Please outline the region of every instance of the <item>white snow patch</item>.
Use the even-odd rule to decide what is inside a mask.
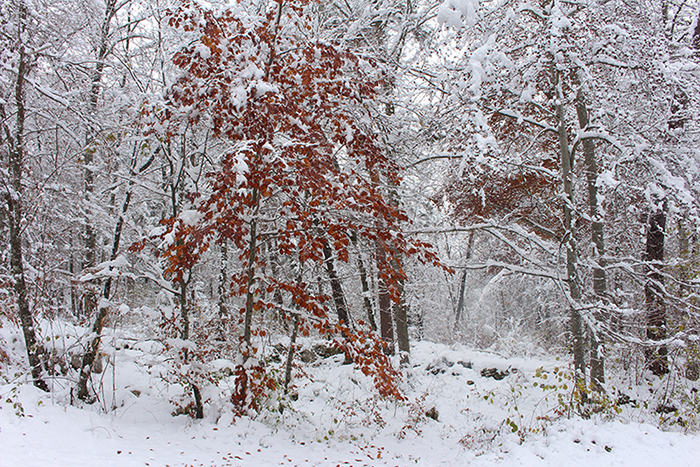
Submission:
[[[615,179],[614,174],[610,171],[604,171],[599,175],[596,183],[597,187],[601,187],[604,185],[614,189],[616,187],[621,183]]]
[[[478,18],[479,0],[446,0],[440,7],[438,11],[437,18],[438,23],[451,27],[458,28],[465,27],[465,24],[462,20],[463,17],[467,26],[472,27],[476,24]]]
[[[203,214],[196,210],[183,210],[179,216],[179,219],[182,220],[183,224],[191,226],[195,225],[203,218]]]
[[[211,52],[210,48],[205,45],[200,43],[195,48],[194,52],[199,54],[202,59],[207,60],[211,57]]]

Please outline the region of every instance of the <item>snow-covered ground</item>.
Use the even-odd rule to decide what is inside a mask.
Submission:
[[[128,348],[113,349],[116,365],[106,365],[103,373],[96,376],[101,402],[80,408],[69,405],[69,384],[56,377],[52,395],[39,392],[20,378],[0,386],[0,467],[60,466],[272,466],[276,465],[321,466],[465,466],[675,466],[700,466],[700,436],[658,429],[632,404],[623,405],[621,414],[609,409],[585,419],[565,411],[570,390],[562,362],[556,359],[507,358],[462,347],[421,342],[412,347],[411,368],[405,372],[401,386],[408,400],[397,403],[375,397],[370,379],[343,362],[340,356],[317,360],[296,377],[296,400],[281,398],[254,418],[233,419],[225,395],[218,395],[225,382],[205,392],[210,399],[203,421],[172,415],[174,407],[168,400],[179,391],[159,376],[160,361],[153,342],[143,341]],[[482,375],[482,369],[495,368],[500,379]],[[21,404],[24,416],[15,415],[18,409],[6,400]],[[6,327],[3,332],[6,343],[15,339]],[[12,358],[18,358],[19,345],[7,351]]]

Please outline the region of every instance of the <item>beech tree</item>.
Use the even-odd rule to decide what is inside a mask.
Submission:
[[[428,262],[438,262],[428,245],[404,238],[400,225],[408,220],[404,212],[388,201],[376,181],[381,177],[397,187],[401,182],[397,166],[382,153],[371,125],[372,102],[383,80],[381,68],[370,58],[357,55],[337,45],[307,37],[308,2],[272,1],[261,16],[251,15],[242,6],[208,9],[190,2],[170,11],[170,24],[196,36],[196,40],[173,57],[183,74],[169,90],[163,110],[154,109],[152,130],[167,141],[183,125],[207,125],[215,137],[227,143],[219,167],[208,174],[209,187],[189,195],[193,208],[167,220],[157,236],[163,240],[158,251],[174,284],[196,265],[210,245],[227,243],[235,248],[242,267],[230,273],[230,293],[243,299],[237,317],[240,345],[233,402],[242,411],[257,407],[261,395],[275,384],[261,366],[256,340],[268,332],[255,324],[255,315],[267,309],[281,309],[293,323],[293,335],[315,331],[334,337],[333,343],[374,379],[380,394],[401,397],[395,385],[398,376],[385,356],[379,339],[362,326],[351,329],[331,260],[349,261],[351,235],[377,245],[383,255],[378,259],[379,277],[386,283],[389,299],[400,301],[399,285],[406,275],[397,265],[399,255],[419,257]],[[329,297],[316,292],[304,278],[310,267],[324,264],[328,270],[337,319],[330,316]],[[262,246],[279,256],[292,258],[299,268],[295,278],[270,275],[265,268]],[[268,299],[280,291],[284,301]]]

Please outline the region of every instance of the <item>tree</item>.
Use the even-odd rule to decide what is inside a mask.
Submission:
[[[97,313],[92,328],[92,336],[81,361],[80,372],[77,388],[77,398],[84,401],[91,401],[91,396],[88,387],[88,380],[92,371],[93,365],[98,354],[103,330],[110,306],[109,301],[111,297],[112,287],[114,278],[112,273],[118,257],[125,220],[133,195],[135,181],[133,177],[129,182],[115,227],[111,252],[105,272],[107,276],[104,283],[101,300],[98,304]],[[137,156],[141,153],[135,150],[131,166],[131,176],[135,177],[147,170],[153,162],[159,150],[153,151],[137,169]]]
[[[26,225],[23,205],[24,199],[24,178],[26,150],[25,143],[26,93],[27,79],[36,60],[36,52],[29,40],[31,27],[35,24],[36,18],[32,17],[23,1],[7,3],[0,11],[4,26],[0,38],[0,44],[5,50],[4,54],[12,54],[12,61],[15,65],[12,87],[3,89],[0,104],[0,118],[2,118],[2,135],[0,141],[2,149],[2,156],[7,176],[3,181],[3,194],[6,204],[3,214],[7,216],[9,231],[11,276],[17,301],[17,311],[22,327],[32,378],[36,387],[45,391],[50,390],[44,378],[45,352],[43,345],[37,338],[33,316],[31,312],[25,275],[23,248],[23,231]],[[8,102],[14,102],[11,108]]]
[[[139,26],[147,18],[141,13],[132,18],[132,1],[118,2],[109,0],[104,6],[104,10],[97,13],[97,36],[89,39],[94,40],[94,68],[89,71],[87,102],[82,102],[87,113],[84,117],[86,140],[82,153],[85,212],[84,235],[85,244],[81,251],[84,261],[81,282],[88,284],[83,307],[86,317],[93,318],[90,334],[82,358],[76,393],[77,399],[88,402],[96,400],[87,385],[101,344],[102,335],[109,313],[120,270],[127,262],[120,258],[122,241],[129,216],[129,209],[134,198],[138,180],[145,185],[144,175],[163,151],[162,145],[153,149],[139,132],[138,114],[132,113],[129,107],[135,103],[118,99],[122,93],[143,92],[149,87],[153,87],[153,73],[146,69],[136,72],[129,67],[132,59],[144,57],[132,56],[130,46],[144,39]],[[114,225],[110,249],[98,247],[98,239],[105,234],[112,221]],[[98,179],[108,180],[111,185],[103,190],[111,195],[105,200],[99,198],[94,191],[102,187]],[[122,68],[108,66],[110,57],[121,64]],[[110,118],[101,119],[97,117],[109,111],[115,112]],[[99,105],[101,99],[109,100],[109,105]],[[117,199],[121,193],[124,201],[119,205]],[[114,70],[109,76],[105,72],[105,68]],[[99,297],[95,296],[100,284],[101,288]],[[96,264],[97,259],[102,259],[101,265]],[[115,88],[105,92],[104,87]],[[119,20],[125,24],[114,25]],[[119,17],[122,12],[126,18]]]
[[[664,243],[666,223],[666,216],[664,204],[664,200],[657,198],[653,211],[649,215],[646,242],[645,260],[648,264],[649,272],[644,286],[645,302],[647,309],[647,324],[646,337],[653,342],[663,342],[667,336],[667,318],[662,290],[664,281],[662,273],[664,258]],[[667,346],[662,344],[657,347],[648,349],[646,353],[647,363],[654,374],[661,377],[668,372]]]
[[[381,0],[352,2],[317,7],[320,34],[349,47],[354,51],[373,57],[379,62],[384,64],[388,75],[379,93],[380,109],[373,113],[374,123],[380,131],[379,140],[382,150],[395,164],[403,164],[413,156],[412,152],[416,145],[416,135],[405,130],[410,126],[411,114],[417,107],[410,97],[404,98],[405,88],[412,78],[406,76],[412,63],[405,58],[416,49],[421,49],[425,38],[433,32],[426,24],[434,15],[437,5],[432,3],[422,4],[399,0]],[[385,342],[385,352],[394,354],[396,343],[401,356],[402,364],[407,365],[410,348],[408,337],[408,309],[405,282],[400,284],[401,300],[395,303],[389,298],[386,285],[380,276],[377,280],[376,304],[379,314],[379,327],[382,338]],[[374,183],[384,185],[385,195],[395,207],[401,206],[405,209],[407,205],[403,199],[406,190],[375,174]],[[392,266],[396,269],[402,269],[407,260],[399,255]],[[375,248],[374,255],[379,261],[383,261],[381,248]],[[366,283],[363,263],[360,274],[362,284]],[[371,311],[371,304],[364,307]],[[408,55],[406,49],[412,50]]]
[[[688,151],[694,144],[695,117],[688,110],[698,96],[696,65],[690,63],[694,11],[687,2],[663,2],[665,23],[640,2],[610,2],[582,5],[547,0],[536,5],[524,2],[512,10],[507,7],[480,7],[476,2],[444,2],[438,17],[442,22],[455,26],[458,32],[445,31],[439,44],[455,45],[467,53],[448,59],[445,68],[423,72],[431,88],[450,97],[441,110],[447,130],[437,140],[450,154],[425,157],[426,161],[440,158],[459,159],[443,195],[459,219],[479,223],[486,232],[509,231],[502,239],[529,266],[524,273],[557,276],[556,260],[538,261],[528,248],[517,249],[531,241],[517,232],[514,223],[541,237],[542,252],[546,254],[548,239],[556,239],[566,253],[564,278],[571,311],[570,321],[575,366],[582,380],[590,364],[592,388],[600,390],[605,377],[600,347],[604,338],[628,340],[642,338],[650,349],[659,348],[669,335],[662,333],[665,313],[657,313],[661,300],[689,309],[694,306],[662,285],[667,275],[660,260],[661,212],[649,193],[663,192],[669,214],[675,211],[693,231],[697,220],[693,177],[680,167],[695,159]],[[616,306],[629,306],[629,296],[644,297],[624,332],[615,326]],[[642,236],[634,235],[651,218],[646,247],[658,252],[646,254]],[[585,329],[591,346],[588,361],[582,346]],[[641,265],[634,270],[625,264],[631,256]],[[509,261],[511,270],[524,269]],[[681,288],[693,287],[686,280]],[[610,279],[616,287],[606,287]]]
[[[175,55],[174,62],[184,73],[170,89],[163,110],[154,114],[153,130],[167,141],[183,126],[208,125],[213,137],[227,143],[219,167],[208,174],[209,188],[188,195],[194,209],[167,220],[158,237],[164,240],[158,249],[170,279],[177,284],[199,261],[210,245],[226,243],[235,248],[244,267],[230,275],[231,293],[244,301],[239,311],[240,361],[236,370],[237,385],[233,400],[241,412],[256,407],[260,397],[273,383],[260,365],[256,339],[267,332],[255,324],[255,315],[267,309],[284,309],[304,335],[313,330],[336,337],[334,343],[373,377],[381,394],[401,397],[395,385],[396,374],[371,331],[351,330],[330,259],[348,262],[350,255],[351,232],[364,241],[375,243],[383,255],[378,261],[379,276],[387,285],[388,298],[396,302],[400,299],[399,284],[405,276],[404,270],[395,267],[397,255],[416,256],[435,263],[437,259],[424,243],[405,239],[399,225],[407,220],[405,213],[387,201],[375,181],[378,175],[399,186],[398,168],[381,151],[372,128],[362,124],[372,111],[370,104],[382,82],[381,69],[372,59],[354,54],[340,46],[306,37],[308,3],[273,1],[260,17],[248,14],[243,6],[210,10],[190,2],[170,11],[170,24],[194,35],[194,42]],[[329,272],[338,321],[330,320],[327,296],[315,292],[303,278],[311,266],[325,264]],[[267,275],[261,245],[278,256],[294,259],[299,271],[294,278]],[[265,298],[280,291],[291,307]]]
[[[472,119],[459,118],[460,135],[474,134],[465,140],[449,138],[464,154],[459,170],[470,178],[452,182],[451,204],[472,215],[504,218],[518,223],[547,241],[558,240],[565,250],[565,280],[570,312],[569,320],[574,364],[581,381],[585,380],[588,365],[584,348],[585,332],[590,338],[591,387],[602,391],[604,367],[599,346],[609,300],[606,290],[606,253],[603,233],[605,224],[600,202],[605,185],[600,179],[601,165],[615,163],[597,158],[596,147],[619,154],[626,151],[604,128],[595,108],[599,93],[611,66],[605,51],[586,46],[592,33],[604,38],[607,31],[593,29],[589,20],[598,16],[600,10],[546,0],[538,5],[523,4],[516,10],[499,7],[488,12],[488,20],[479,18],[486,11],[469,2],[457,5],[447,1],[438,16],[445,23],[462,27],[464,19],[470,26],[459,38],[446,37],[446,43],[453,39],[471,50],[465,61],[456,65],[469,75],[441,85],[458,102],[471,111]],[[526,253],[521,257],[538,268],[531,273],[557,276],[555,261],[535,262]],[[587,211],[581,210],[581,192],[586,194]],[[583,242],[584,232],[590,235],[590,242]],[[577,163],[579,153],[583,153],[583,164]],[[553,178],[554,169],[559,171],[558,181]]]

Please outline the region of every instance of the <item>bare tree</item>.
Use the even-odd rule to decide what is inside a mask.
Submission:
[[[11,101],[15,101],[12,111],[4,100],[0,100],[0,113],[3,134],[0,138],[3,155],[3,164],[9,166],[9,180],[4,180],[3,193],[6,204],[6,213],[9,223],[11,255],[10,259],[12,280],[17,301],[17,309],[23,332],[32,376],[35,386],[45,391],[49,390],[43,375],[44,370],[45,348],[37,339],[34,320],[30,307],[24,267],[23,250],[23,233],[25,226],[23,206],[23,179],[25,167],[25,128],[26,106],[25,96],[28,76],[35,58],[32,49],[25,41],[30,34],[29,28],[30,20],[26,6],[22,0],[9,3],[12,24],[12,35],[8,38],[3,37],[0,44],[14,53],[16,61],[14,88],[11,92]],[[9,124],[14,119],[14,125]],[[14,117],[9,112],[14,112]]]

